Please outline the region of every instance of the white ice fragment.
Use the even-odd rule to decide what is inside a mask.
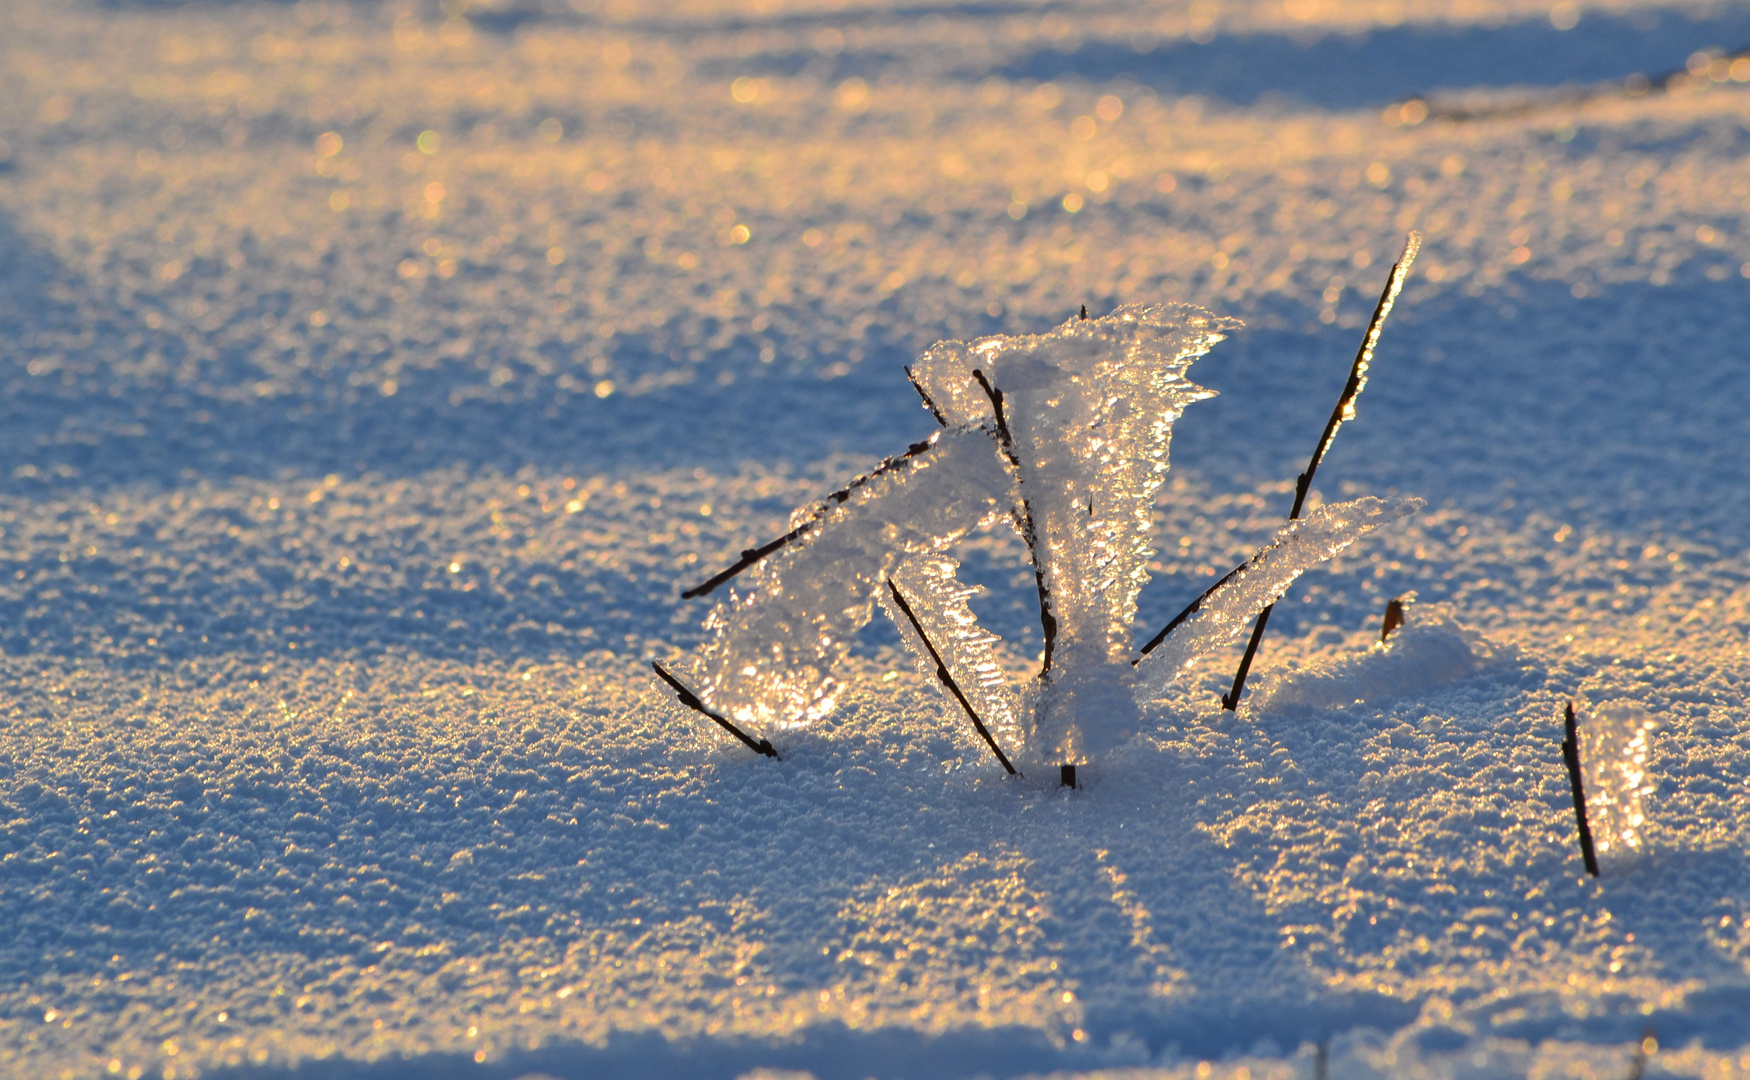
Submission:
[[[1319,508],[1280,530],[1271,542],[1203,599],[1201,605],[1137,666],[1137,700],[1148,701],[1162,697],[1173,678],[1201,657],[1236,640],[1262,609],[1275,602],[1304,571],[1330,558],[1373,529],[1414,512],[1424,505],[1421,499],[1400,497],[1385,500],[1369,497]]]
[[[1620,861],[1642,851],[1646,842],[1646,821],[1642,799],[1653,791],[1648,765],[1651,736],[1658,724],[1639,704],[1616,700],[1583,711],[1578,727],[1588,815],[1597,854],[1601,862]]]
[[[1329,664],[1285,674],[1267,685],[1254,700],[1254,708],[1261,712],[1286,708],[1339,708],[1359,702],[1376,702],[1405,697],[1464,679],[1511,653],[1511,647],[1496,647],[1476,631],[1461,626],[1443,613],[1413,609],[1416,614],[1384,643],[1374,644],[1365,654],[1345,657]]]
[[[807,724],[831,711],[838,687],[832,671],[845,654],[850,636],[869,621],[877,594],[904,557],[934,552],[1013,507],[1011,483],[991,435],[975,425],[937,433],[927,450],[899,460],[848,489],[843,500],[829,499],[807,515],[812,523],[797,540],[754,568],[746,585],[715,607],[706,624],[713,637],[701,650],[695,668],[700,696],[708,705],[757,730]]]
[[[940,686],[936,670],[937,656],[976,713],[1011,762],[1026,752],[1027,732],[1021,724],[1018,704],[996,651],[1001,638],[980,626],[966,601],[983,590],[963,584],[954,576],[959,562],[942,554],[909,558],[896,569],[891,580],[928,637],[927,647],[910,620],[887,589],[879,593],[882,605],[916,659],[918,670]],[[945,685],[941,688],[957,718],[965,711]]]

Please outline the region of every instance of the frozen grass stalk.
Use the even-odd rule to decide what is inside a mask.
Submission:
[[[1586,870],[1592,877],[1599,877],[1600,871],[1588,818],[1576,718],[1572,703],[1570,700],[1565,706],[1564,727],[1565,736],[1562,746],[1564,761],[1569,775],[1573,802],[1576,818],[1578,838]]]
[[[1394,263],[1352,366],[1349,378],[1306,468],[1297,479],[1295,500],[1289,517],[1291,522],[1299,519],[1317,469],[1344,422],[1354,418],[1356,402],[1367,384],[1369,367],[1386,318],[1390,314],[1420,247],[1421,235],[1412,230],[1398,260]],[[1272,603],[1259,612],[1229,692],[1223,699],[1224,709],[1234,711],[1237,707],[1252,663],[1263,636],[1273,609]]]
[[[704,705],[696,694],[665,669],[660,663],[652,661],[652,667],[658,676],[676,692],[679,701],[687,707],[711,719],[755,752],[774,759],[780,758],[768,740],[762,738],[756,742],[732,722]]]
[[[886,583],[892,599],[916,634],[918,640],[935,666],[936,677],[966,712],[977,732],[990,748],[1009,775],[1019,774],[1002,750],[973,706],[953,678],[936,647],[932,644],[912,608],[891,578]]]

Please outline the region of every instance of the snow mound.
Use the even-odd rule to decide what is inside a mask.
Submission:
[[[1295,707],[1318,709],[1339,708],[1363,702],[1378,702],[1407,697],[1462,680],[1516,656],[1513,646],[1492,644],[1477,631],[1463,627],[1442,611],[1434,609],[1417,613],[1384,643],[1376,644],[1363,655],[1343,658],[1327,664],[1282,675],[1262,690],[1253,706],[1261,713]]]

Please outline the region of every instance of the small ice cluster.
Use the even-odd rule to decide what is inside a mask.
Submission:
[[[1049,333],[941,342],[926,351],[908,373],[943,430],[818,504],[796,511],[788,538],[743,556],[753,569],[708,617],[711,636],[693,664],[702,702],[738,722],[759,728],[804,725],[830,712],[840,687],[833,673],[854,633],[869,621],[879,600],[925,672],[939,680],[953,707],[974,714],[1011,753],[1027,761],[1077,764],[1115,748],[1139,730],[1141,706],[1162,696],[1173,679],[1200,658],[1231,642],[1306,569],[1336,554],[1366,532],[1419,508],[1420,500],[1364,498],[1320,508],[1283,528],[1272,541],[1202,598],[1153,651],[1140,657],[1132,643],[1137,596],[1148,580],[1153,504],[1166,474],[1172,426],[1187,404],[1214,395],[1185,378],[1189,365],[1238,324],[1193,305],[1127,305],[1100,319],[1072,319]],[[949,548],[969,532],[999,521],[1016,528],[1033,556],[1044,641],[1041,670],[1019,693],[1001,671],[997,637],[978,625]]]
[[[1645,848],[1647,823],[1642,800],[1653,791],[1648,764],[1651,736],[1658,723],[1640,705],[1625,701],[1613,701],[1592,708],[1579,728],[1582,764],[1592,834],[1599,859],[1605,863],[1622,862]]]

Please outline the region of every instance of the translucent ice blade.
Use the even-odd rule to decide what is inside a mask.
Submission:
[[[943,554],[908,558],[896,568],[892,578],[961,692],[1011,761],[1025,752],[1025,733],[1019,721],[1017,701],[996,651],[1001,638],[980,626],[967,601],[982,590],[962,583],[954,576],[959,562]],[[899,610],[887,592],[881,594],[881,602],[916,660],[919,671],[936,682],[935,660],[906,615]],[[945,685],[942,689],[958,721],[963,708]]]
[[[1424,505],[1420,499],[1402,497],[1385,500],[1369,497],[1319,508],[1280,530],[1269,544],[1204,599],[1201,607],[1171,631],[1164,641],[1138,664],[1138,701],[1161,698],[1172,679],[1203,656],[1236,640],[1261,610],[1276,601],[1304,571],[1332,557],[1371,530],[1416,511]]]
[[[1652,790],[1648,765],[1651,737],[1657,722],[1640,706],[1627,702],[1611,702],[1590,710],[1579,726],[1587,806],[1596,852],[1601,862],[1625,859],[1643,850],[1646,839],[1646,821],[1642,801]]]
[[[766,560],[747,580],[748,585],[717,605],[706,623],[713,635],[700,652],[695,669],[701,699],[724,714],[755,729],[807,724],[831,710],[838,687],[832,672],[846,651],[850,636],[868,622],[877,593],[905,557],[935,552],[984,522],[1010,511],[1014,497],[1011,481],[989,433],[974,425],[937,433],[930,447],[857,487],[845,500],[822,508],[812,527],[785,549]]]
[[[1056,625],[1056,649],[1064,665],[1102,664],[1128,656],[1136,596],[1146,582],[1153,501],[1166,472],[1172,425],[1188,403],[1212,395],[1184,378],[1189,365],[1238,324],[1191,305],[1131,305],[1098,319],[1072,319],[1049,333],[940,343],[917,360],[911,372],[928,399],[950,422],[996,421],[992,393],[1000,393],[1017,460],[1018,480],[1034,522],[1035,551]],[[979,383],[975,371],[992,387],[990,394]]]

